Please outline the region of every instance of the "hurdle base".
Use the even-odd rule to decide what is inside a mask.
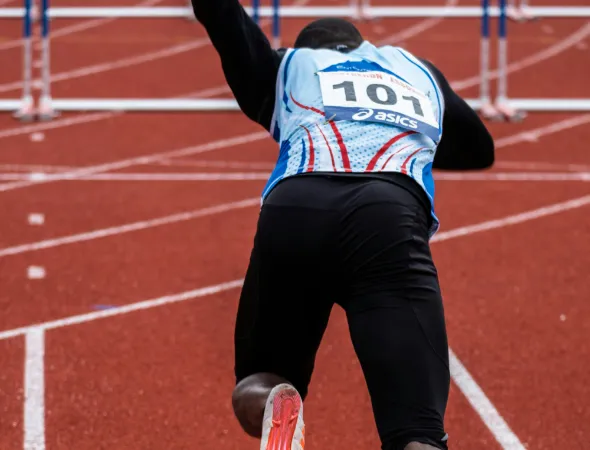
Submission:
[[[40,98],[38,112],[38,117],[40,121],[49,121],[59,116],[59,114],[54,107],[52,98],[48,96],[45,96]]]
[[[479,109],[480,113],[484,119],[489,120],[493,122],[498,122],[503,121],[504,118],[502,114],[491,102],[487,101],[482,101]]]
[[[526,116],[526,112],[518,109],[514,108],[512,102],[505,98],[499,98],[496,102],[495,107],[504,120],[514,123],[522,122]]]
[[[32,122],[35,118],[35,113],[34,102],[32,96],[26,96],[19,100],[0,101],[0,110],[13,111],[12,117],[23,122]]]

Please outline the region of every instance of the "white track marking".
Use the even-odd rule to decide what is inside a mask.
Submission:
[[[28,216],[27,220],[29,225],[35,226],[39,226],[44,224],[45,222],[45,215],[42,213],[30,213]]]
[[[31,280],[35,280],[44,279],[46,275],[46,271],[44,267],[40,266],[29,266],[27,269],[27,278]]]
[[[144,173],[101,173],[74,177],[78,181],[250,181],[267,180],[272,172],[251,172],[241,173],[237,172],[215,173]],[[73,180],[71,177],[65,177],[59,174],[55,175],[35,173],[28,174],[0,173],[0,181],[15,180],[30,180],[35,179],[42,182]]]
[[[192,299],[206,296],[241,287],[244,279],[239,279],[206,287],[169,295],[113,308],[64,318],[0,332],[0,340],[4,340],[26,334],[32,330],[51,330],[94,321],[100,319],[127,314],[131,312],[149,309]]]
[[[244,280],[234,280],[229,282],[194,290],[166,296],[111,309],[84,314],[5,331],[0,333],[0,340],[7,339],[26,334],[34,344],[29,347],[35,349],[39,355],[40,342],[39,335],[46,330],[60,328],[88,322],[108,317],[118,316],[135,311],[148,309],[201,297],[241,287]],[[450,349],[451,376],[459,388],[482,419],[495,438],[505,450],[524,450],[524,446],[513,432],[473,378]],[[464,227],[439,234],[431,241],[434,243],[493,229],[500,228],[532,220],[590,204],[590,195],[519,214],[470,226]],[[37,420],[31,423],[38,424],[25,429],[32,429],[32,434],[39,437],[39,415],[44,413],[43,405],[39,405],[39,383],[25,381],[25,386],[36,387],[36,395],[26,398],[36,398],[37,402],[32,409],[32,417]],[[36,362],[27,373],[39,373],[39,356],[30,360]],[[36,447],[31,447],[31,450],[43,450]],[[38,376],[31,378],[38,381]]]
[[[34,132],[68,127],[74,125],[102,120],[112,117],[116,114],[109,112],[102,112],[98,113],[78,115],[70,118],[62,119],[50,122],[46,122],[21,126],[14,128],[0,130],[0,139],[27,134]]]
[[[377,46],[394,45],[423,33],[437,25],[445,19],[441,17],[439,18],[428,18],[398,33],[383,38],[376,43]],[[459,3],[458,0],[447,0],[443,6],[447,7],[451,7],[455,6]]]
[[[84,21],[83,22],[51,30],[51,39],[53,39],[98,27],[112,22],[118,19],[110,18],[103,18],[101,19],[96,19]],[[0,43],[0,51],[18,47],[22,45],[22,39],[16,39],[8,42]],[[157,4],[162,2],[162,0],[147,0],[133,6],[145,6],[154,6]],[[2,5],[1,0],[0,1],[0,5]]]
[[[197,160],[176,158],[174,159],[164,159],[157,162],[158,165],[166,166],[183,167],[217,168],[248,169],[267,169],[271,171],[274,168],[275,164],[268,162],[253,162],[231,161],[223,161]]]
[[[229,147],[262,140],[269,138],[268,132],[264,131],[242,135],[232,138],[219,140],[208,143],[176,150],[132,158],[98,165],[79,168],[59,175],[69,180],[81,178],[88,175],[127,168],[132,166],[149,164],[173,158],[187,156],[222,149]],[[497,140],[496,145],[497,149],[523,142],[529,142],[531,135],[539,137],[569,129],[590,122],[590,114],[585,114],[523,132]],[[56,181],[53,176],[45,175],[37,181],[22,181],[0,184],[0,193],[8,191],[27,187],[38,184]]]
[[[494,220],[486,221],[481,223],[454,229],[437,233],[431,240],[432,243],[447,240],[480,232],[500,228],[525,222],[542,217],[553,215],[566,211],[583,207],[590,204],[590,195],[589,195],[567,201],[554,204],[536,209]]]
[[[34,132],[68,127],[74,125],[93,122],[123,115],[125,113],[118,111],[113,112],[109,111],[86,114],[81,114],[70,118],[60,119],[53,121],[21,126],[15,128],[0,130],[0,138],[7,138],[17,136]],[[230,91],[227,85],[209,88],[184,94],[178,98],[182,97],[191,98],[202,98]]]
[[[24,450],[45,450],[45,416],[44,359],[45,346],[44,337],[44,330],[41,328],[28,328],[25,334],[24,397]]]
[[[0,249],[0,257],[4,257],[19,254],[103,238],[164,225],[186,221],[202,217],[261,204],[259,198],[252,198],[236,202],[227,203],[201,209],[171,215],[148,220],[140,221],[62,237]],[[440,232],[434,236],[431,242],[437,242],[475,233],[515,224],[573,209],[582,207],[590,203],[590,195],[514,215],[452,230]]]
[[[547,125],[542,126],[506,137],[494,140],[497,148],[504,147],[524,142],[536,142],[541,137],[590,123],[590,114],[582,114],[557,122],[553,122]]]
[[[580,42],[590,35],[590,23],[588,22],[569,36],[553,45],[536,53],[509,64],[505,73],[510,74],[519,71],[544,61],[560,54],[569,48],[574,47]],[[480,76],[474,76],[463,80],[451,82],[451,86],[456,90],[460,90],[479,85],[480,81]],[[498,71],[492,71],[489,75],[492,80],[499,76]]]
[[[521,173],[515,172],[503,172],[465,173],[461,172],[453,173],[441,173],[439,172],[434,175],[435,181],[546,181],[550,182],[555,181],[581,181],[586,182],[590,181],[590,172],[573,172],[557,173],[535,172],[525,172]]]
[[[38,171],[49,172],[55,172],[68,171],[76,169],[78,167],[66,166],[43,165],[27,164],[0,164],[0,170],[5,170],[11,172],[22,172],[33,171],[40,172]]]
[[[155,61],[184,53],[210,45],[210,39],[205,37],[157,50],[106,62],[87,66],[59,73],[55,73],[51,75],[51,83],[66,81],[91,75],[94,75],[117,69],[132,67],[137,65]],[[0,93],[14,90],[22,88],[23,84],[22,80],[9,83],[0,84]],[[305,5],[310,0],[299,0],[292,3],[295,5]],[[260,23],[262,28],[272,22],[268,19],[264,19]]]
[[[573,172],[586,172],[590,171],[590,165],[570,164],[563,164],[543,162],[517,161],[497,161],[493,164],[495,168],[527,170],[561,170]]]
[[[260,198],[256,197],[239,201],[224,203],[213,206],[180,213],[170,215],[148,220],[139,221],[111,227],[61,237],[47,240],[0,249],[0,257],[19,254],[33,251],[47,249],[70,244],[82,242],[113,236],[160,226],[192,220],[198,218],[258,205],[260,207]]]
[[[88,66],[81,67],[68,71],[57,73],[51,75],[51,83],[70,80],[87,76],[94,75],[117,69],[125,68],[185,53],[205,46],[209,44],[209,38],[202,38],[196,40],[155,51],[152,51],[130,57],[127,57],[112,61]],[[0,93],[9,92],[13,90],[21,89],[23,85],[22,81],[0,84]]]
[[[226,172],[216,173],[210,172],[166,173],[149,173],[145,172],[133,173],[103,173],[80,176],[76,176],[75,181],[133,181],[138,182],[169,181],[173,182],[208,181],[266,181],[272,172]],[[453,172],[435,172],[434,177],[436,181],[537,181],[544,182],[567,181],[579,181],[586,182],[590,181],[590,172],[567,172],[563,173],[555,172],[491,172],[475,173]],[[23,174],[19,173],[0,173],[0,181],[17,180],[36,180],[43,182],[66,180],[72,180],[72,177],[65,177],[59,174],[55,175],[40,173]]]
[[[268,132],[263,131],[210,142],[163,153],[159,153],[148,155],[92,166],[85,167],[56,175],[60,175],[60,180],[67,179],[77,179],[85,176],[102,172],[117,170],[138,165],[150,164],[158,161],[163,158],[170,158],[179,157],[203,153],[263,140],[269,138]],[[0,185],[0,192],[4,192],[30,186],[36,184],[47,183],[55,181],[54,175],[47,175],[37,181],[19,181],[12,183],[7,183]]]
[[[511,429],[475,380],[451,349],[449,349],[449,359],[451,376],[455,383],[469,402],[504,450],[525,450],[526,448]]]

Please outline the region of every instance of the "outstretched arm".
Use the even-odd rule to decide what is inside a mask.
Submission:
[[[249,16],[237,0],[191,0],[195,17],[203,25],[220,57],[226,80],[243,112],[252,120],[269,130],[274,107],[276,79],[280,63],[284,52],[273,50],[268,40],[262,31]]]
[[[457,170],[470,170],[487,168],[493,166],[495,155],[494,141],[484,124],[477,114],[452,88],[440,70],[427,60],[421,60],[430,70],[434,74],[443,93],[445,104],[445,111],[443,119],[443,136],[436,152],[433,167],[438,169]]]

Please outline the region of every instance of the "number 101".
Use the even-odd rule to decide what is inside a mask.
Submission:
[[[389,86],[382,84],[369,84],[366,89],[366,94],[372,102],[382,105],[392,106],[398,103],[398,97],[394,90]],[[347,102],[356,102],[357,98],[354,83],[350,81],[345,81],[339,84],[333,85],[333,89],[344,89],[345,97]],[[424,117],[423,109],[422,109],[419,98],[412,96],[402,96],[402,99],[411,102],[413,106],[415,114]],[[385,92],[386,99],[381,99],[378,94],[380,92]]]

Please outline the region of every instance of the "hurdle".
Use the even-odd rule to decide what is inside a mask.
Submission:
[[[42,38],[42,87],[39,104],[39,118],[47,120],[53,118],[58,111],[189,111],[193,112],[238,111],[239,107],[234,99],[159,99],[139,98],[133,99],[51,98],[50,49],[50,22],[61,19],[79,19],[100,18],[153,19],[188,18],[192,13],[191,7],[51,7],[48,0],[42,0],[41,18]],[[266,17],[272,19],[272,45],[276,48],[280,45],[281,19],[304,18],[311,19],[325,17],[362,18],[368,20],[379,18],[478,18],[499,18],[505,28],[500,31],[500,47],[504,49],[498,60],[500,69],[505,71],[502,76],[506,78],[507,52],[506,25],[507,7],[506,0],[500,0],[499,6],[489,5],[489,0],[482,0],[482,5],[465,7],[455,6],[442,7],[418,6],[372,6],[368,0],[350,0],[349,6],[283,6],[276,0],[272,0],[272,6],[260,6],[260,0],[253,0],[252,6],[244,8],[256,22]],[[482,87],[479,98],[466,100],[474,109],[481,110],[491,105],[497,111],[514,109],[516,114],[522,111],[590,111],[590,99],[508,99],[506,79],[499,81],[499,95],[495,102],[491,102],[489,84],[489,29],[488,25],[487,42],[487,63],[484,67],[484,37],[482,33],[482,60],[481,65],[482,77],[487,80],[486,87]],[[531,15],[538,18],[590,18],[590,7],[579,6],[540,7],[526,6]],[[25,0],[25,8],[0,8],[0,18],[23,18],[28,25],[24,27],[25,41],[30,40],[31,14],[30,10],[31,0]],[[24,91],[22,100],[8,100],[3,106],[8,109],[18,106],[22,112],[28,93]],[[30,56],[25,56],[24,84],[30,86]],[[25,53],[31,54],[30,42],[24,48]]]
[[[0,8],[0,20],[5,19],[21,19],[23,22],[23,85],[22,94],[20,99],[4,99],[0,100],[0,111],[7,111],[14,112],[14,117],[26,122],[34,120],[34,102],[32,88],[32,0],[24,0],[24,8]]]

